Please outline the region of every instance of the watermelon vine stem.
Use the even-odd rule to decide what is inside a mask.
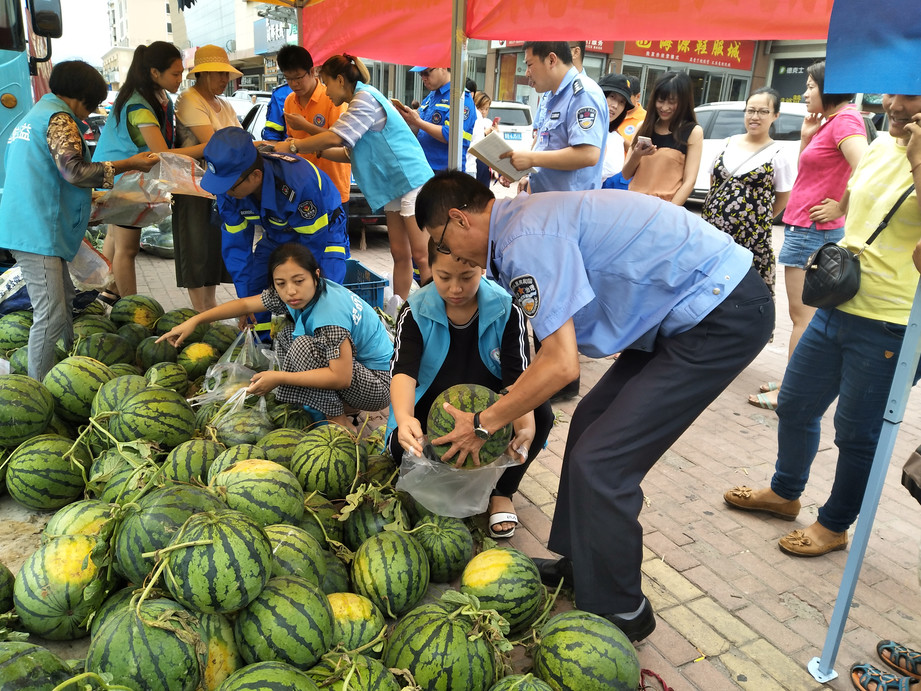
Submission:
[[[62,691],[75,683],[73,682],[80,682],[84,680],[91,680],[97,684],[101,685],[101,689],[112,691],[132,691],[131,687],[120,685],[111,685],[107,684],[104,678],[98,674],[91,672],[84,672],[65,681],[53,688],[52,691]]]

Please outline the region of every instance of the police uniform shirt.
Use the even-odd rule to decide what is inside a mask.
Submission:
[[[431,91],[422,102],[418,112],[423,121],[429,122],[441,126],[442,136],[447,140],[443,143],[420,128],[417,136],[425,154],[427,160],[433,171],[447,169],[448,165],[449,118],[450,104],[450,82],[447,82],[438,89]],[[477,114],[472,96],[469,92],[464,91],[464,112],[461,163],[465,158],[472,139],[472,133]]]
[[[596,358],[614,354],[642,340],[651,343],[656,333],[669,337],[694,327],[737,286],[752,266],[752,253],[735,243],[732,238],[682,208],[650,196],[623,191],[597,190],[577,194],[550,192],[494,201],[490,220],[488,274],[507,289],[530,320],[536,337],[544,340],[572,317],[580,352]]]
[[[600,188],[604,154],[607,135],[607,107],[605,97],[595,82],[586,76],[580,76],[573,67],[569,69],[556,92],[547,94],[543,100],[547,106],[539,108],[535,151],[550,151],[585,144],[597,147],[600,153],[598,162],[593,166],[570,171],[539,168],[530,177],[531,192],[588,190]]]

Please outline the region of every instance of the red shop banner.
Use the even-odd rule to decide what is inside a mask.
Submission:
[[[756,41],[736,40],[658,40],[654,41],[629,41],[625,43],[624,55],[661,59],[684,63],[733,69],[750,70],[753,63]]]

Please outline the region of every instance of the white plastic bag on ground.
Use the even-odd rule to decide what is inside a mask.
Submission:
[[[110,262],[88,242],[85,238],[81,244],[77,254],[73,260],[68,263],[69,272],[75,287],[78,291],[100,290],[104,289],[113,281]]]

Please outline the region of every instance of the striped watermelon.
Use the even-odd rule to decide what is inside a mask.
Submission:
[[[0,563],[0,613],[5,613],[13,609],[13,597],[14,577],[11,571],[4,564]]]
[[[212,346],[222,353],[226,352],[233,344],[240,332],[235,326],[219,322],[215,322],[210,325],[201,340],[206,343]]]
[[[28,375],[28,346],[23,346],[16,349],[9,355],[10,369],[10,374],[16,374],[26,376]],[[54,363],[56,365],[57,359],[55,359]]]
[[[231,674],[219,688],[219,691],[320,691],[314,682],[303,672],[288,664],[280,662],[259,662],[244,667]]]
[[[146,439],[155,442],[164,448],[172,448],[191,438],[195,430],[195,416],[191,407],[183,396],[170,389],[148,388],[132,395],[121,403],[116,415],[109,419],[109,431],[118,440],[124,442]]]
[[[69,666],[48,650],[37,645],[18,641],[0,642],[0,687],[6,691],[51,691],[59,685],[71,678],[73,673]]]
[[[65,421],[77,424],[84,424],[89,417],[92,403],[97,392],[102,385],[115,377],[105,364],[86,356],[71,356],[56,364],[43,379],[43,383],[54,397],[56,413]]]
[[[94,639],[100,627],[108,620],[112,614],[125,607],[129,606],[133,596],[141,593],[143,589],[130,585],[110,593],[95,612],[92,617],[90,625],[90,637]]]
[[[180,444],[170,451],[164,460],[162,478],[166,480],[186,483],[191,482],[193,478],[203,481],[207,478],[208,469],[212,463],[225,449],[222,445],[214,441],[203,439],[192,439]]]
[[[113,472],[106,482],[98,496],[101,501],[117,504],[122,506],[136,501],[148,491],[151,484],[158,485],[162,484],[159,475],[159,468],[154,462],[144,461],[136,464],[126,463]]]
[[[273,430],[273,424],[265,411],[247,407],[221,415],[214,423],[215,431],[218,440],[228,446],[232,446],[240,444],[254,444]]]
[[[553,689],[545,682],[531,674],[518,674],[504,677],[489,689],[489,691],[553,691]]]
[[[414,528],[413,534],[425,551],[430,565],[431,581],[435,583],[448,583],[460,576],[473,554],[473,538],[465,523],[460,519],[434,515],[425,519]]]
[[[189,377],[186,371],[179,363],[167,362],[153,364],[145,373],[145,378],[150,385],[154,385],[175,390],[179,393],[184,395],[189,387]]]
[[[86,499],[66,505],[55,513],[45,527],[42,536],[44,542],[63,535],[86,535],[107,537],[102,535],[103,530],[112,518],[112,512],[115,507],[105,502],[93,499]]]
[[[260,526],[245,514],[230,509],[194,514],[175,535],[170,546],[175,548],[166,555],[167,565],[164,579],[169,590],[180,603],[197,611],[208,613],[227,613],[243,608],[255,599],[268,582],[272,568],[271,544]],[[210,543],[183,547],[177,546],[199,541],[210,541]]]
[[[640,679],[640,668],[634,647],[617,626],[600,616],[577,610],[573,610],[554,616],[544,625],[539,634],[540,642],[533,656],[535,674],[556,691],[575,689],[582,691],[633,691],[638,687]]]
[[[214,347],[206,343],[197,342],[186,345],[178,355],[176,360],[187,372],[190,380],[194,380],[200,377],[204,376],[209,367],[217,362],[221,355]]]
[[[325,578],[327,567],[325,554],[319,543],[306,531],[293,525],[277,524],[268,526],[264,530],[272,545],[273,561],[272,576],[292,575],[307,580],[315,585],[320,586]]]
[[[475,621],[461,612],[459,608],[440,602],[417,606],[395,625],[385,644],[382,661],[388,668],[409,670],[419,688],[425,691],[450,691],[462,689],[466,691],[486,691],[496,680],[497,668],[492,648],[484,635],[475,635]],[[577,686],[570,691],[582,690]]]
[[[139,615],[134,606],[120,608],[103,623],[91,641],[87,654],[86,667],[87,672],[111,675],[113,683],[139,691],[195,691],[202,679],[196,645],[200,642],[194,617],[180,605],[166,598],[142,601]]]
[[[283,428],[296,429],[305,431],[314,426],[316,421],[304,410],[303,406],[299,406],[292,404],[278,404],[270,407],[268,411],[273,424],[277,428]],[[270,397],[266,397],[267,402]]]
[[[214,460],[208,469],[208,479],[209,483],[221,472],[228,469],[236,463],[246,460],[260,458],[261,454],[261,450],[253,444],[240,444],[231,447],[220,453]]]
[[[384,454],[369,454],[367,457],[366,467],[364,472],[360,477],[359,482],[369,484],[377,484],[383,486],[391,486],[396,478],[397,466],[388,452]],[[366,449],[372,448],[372,446],[365,444]]]
[[[306,496],[304,502],[304,515],[302,520],[296,524],[304,529],[314,537],[325,550],[328,540],[342,542],[344,531],[343,523],[338,520],[339,514],[338,508],[319,493],[314,492]]]
[[[230,674],[243,667],[245,664],[236,642],[232,623],[225,616],[218,614],[199,614],[195,615],[199,621],[199,631],[204,647],[204,653],[199,654],[202,670],[202,691],[216,691]]]
[[[344,524],[344,542],[353,551],[358,549],[363,542],[373,535],[382,532],[386,526],[392,524],[399,529],[408,529],[410,525],[410,520],[399,499],[394,496],[383,498],[379,496],[375,497],[369,494],[365,496],[357,508],[349,512]]]
[[[143,377],[136,375],[121,375],[115,377],[102,385],[97,392],[93,400],[90,411],[91,416],[95,417],[102,413],[115,411],[131,395],[147,388],[147,380]]]
[[[196,411],[196,429],[204,431],[206,428],[216,416],[223,404],[219,401],[212,401],[212,402],[200,405]]]
[[[350,588],[350,579],[348,566],[331,551],[324,551],[324,555],[326,563],[326,573],[320,588],[326,593],[330,594],[338,592],[347,592]]]
[[[196,310],[188,307],[184,307],[171,310],[162,315],[158,320],[154,328],[156,335],[162,335],[195,316],[199,314]],[[190,343],[201,341],[209,327],[205,322],[197,326],[192,333],[185,339]]]
[[[114,333],[94,333],[84,338],[78,339],[73,350],[74,355],[86,356],[97,360],[108,366],[119,363],[133,364],[135,357],[135,350],[127,340]]]
[[[429,563],[424,551],[418,541],[407,533],[386,531],[372,536],[361,545],[353,559],[351,573],[354,590],[369,599],[390,617],[394,618],[406,612],[418,603],[424,595],[429,583]]]
[[[345,651],[352,651],[367,645],[376,639],[386,629],[386,624],[383,614],[369,599],[357,594],[345,592],[338,592],[327,595],[332,610],[334,626],[333,646],[341,645]],[[365,650],[363,654],[377,656],[370,650]]]
[[[317,491],[329,499],[344,499],[349,493],[358,474],[364,470],[366,460],[363,448],[348,431],[337,425],[329,424],[307,431],[307,437],[296,447],[291,463],[291,468],[307,493]]]
[[[518,630],[531,623],[538,614],[544,601],[545,593],[537,568],[531,558],[518,550],[510,548],[493,548],[482,552],[471,559],[464,570],[461,579],[461,591],[476,596],[483,608],[494,609],[508,621],[512,631]]]
[[[51,421],[54,412],[55,400],[50,391],[41,383],[27,376],[16,374],[0,375],[0,447],[15,447],[30,438],[44,432]]]
[[[8,460],[6,483],[9,495],[20,504],[32,510],[43,511],[56,510],[72,502],[82,495],[86,485],[84,477],[84,466],[89,464],[89,459],[80,445],[70,454],[75,442],[67,438],[51,434],[35,436],[24,442],[13,451]]]
[[[132,454],[130,448],[120,449],[114,447],[96,454],[88,473],[87,493],[98,499],[104,491],[106,483],[111,479],[113,475],[127,465],[134,466],[135,462],[142,460],[137,456]]]
[[[26,346],[28,342],[30,329],[32,324],[31,316],[23,312],[14,312],[0,317],[0,351],[7,352]]]
[[[155,364],[161,362],[176,362],[178,358],[178,350],[171,344],[167,341],[157,342],[158,336],[151,336],[142,340],[136,348],[135,353],[136,364],[145,371]]]
[[[154,490],[140,499],[136,507],[130,508],[117,530],[112,544],[117,571],[131,582],[141,584],[154,566],[154,559],[141,555],[166,547],[188,518],[195,513],[220,510],[227,507],[218,498],[206,490],[191,486],[174,485]]]
[[[107,312],[107,308],[103,304],[98,301],[93,301],[86,306],[83,310],[82,314],[85,315],[92,314],[105,316]]]
[[[74,338],[80,340],[95,334],[115,334],[117,330],[117,325],[104,315],[90,314],[84,314],[75,319],[73,324]]]
[[[307,673],[328,691],[399,691],[401,687],[392,673],[377,660],[365,655],[358,654],[352,655],[334,652],[326,656]]]
[[[297,479],[290,470],[270,461],[257,459],[249,459],[237,463],[216,475],[209,485],[227,504],[230,508],[247,514],[263,526],[281,523],[293,523],[299,521],[304,514],[303,492]]]
[[[273,577],[258,596],[238,613],[235,623],[235,636],[244,659],[249,663],[260,661],[282,661],[304,670],[313,666],[331,647],[333,638],[333,622],[331,608],[326,596],[318,587],[303,579],[292,576]]]
[[[134,375],[142,376],[143,372],[140,368],[133,364],[123,363],[116,363],[109,368],[115,376]]]
[[[138,323],[130,322],[120,326],[116,332],[120,336],[126,340],[132,347],[134,353],[139,345],[144,339],[153,335],[151,330]]]
[[[133,295],[120,298],[112,308],[109,317],[117,326],[132,322],[137,323],[152,331],[158,319],[165,313],[162,307],[157,301],[150,297],[139,295]]]
[[[454,429],[455,421],[452,415],[443,409],[443,404],[447,402],[463,412],[474,413],[483,410],[499,400],[499,394],[483,386],[472,384],[459,384],[449,388],[436,397],[429,410],[426,428],[428,439],[437,439],[450,433]],[[504,453],[513,435],[512,423],[509,424],[492,434],[483,445],[478,453],[480,465],[485,465],[491,463]],[[450,445],[440,445],[432,447],[439,458],[449,450]],[[475,467],[472,459],[468,458],[462,467],[470,468]],[[452,465],[458,459],[454,457],[449,461]]]
[[[92,536],[74,535],[60,537],[41,546],[25,560],[16,579],[14,590],[14,605],[23,627],[32,634],[51,640],[72,640],[86,635],[87,629],[84,623],[91,612],[95,611],[106,597],[109,585],[105,572],[98,569],[97,563],[105,555],[106,543]],[[97,581],[103,585],[93,585]]]
[[[263,451],[261,457],[289,468],[296,447],[305,438],[306,434],[303,430],[286,428],[272,430],[257,441],[256,445]]]

